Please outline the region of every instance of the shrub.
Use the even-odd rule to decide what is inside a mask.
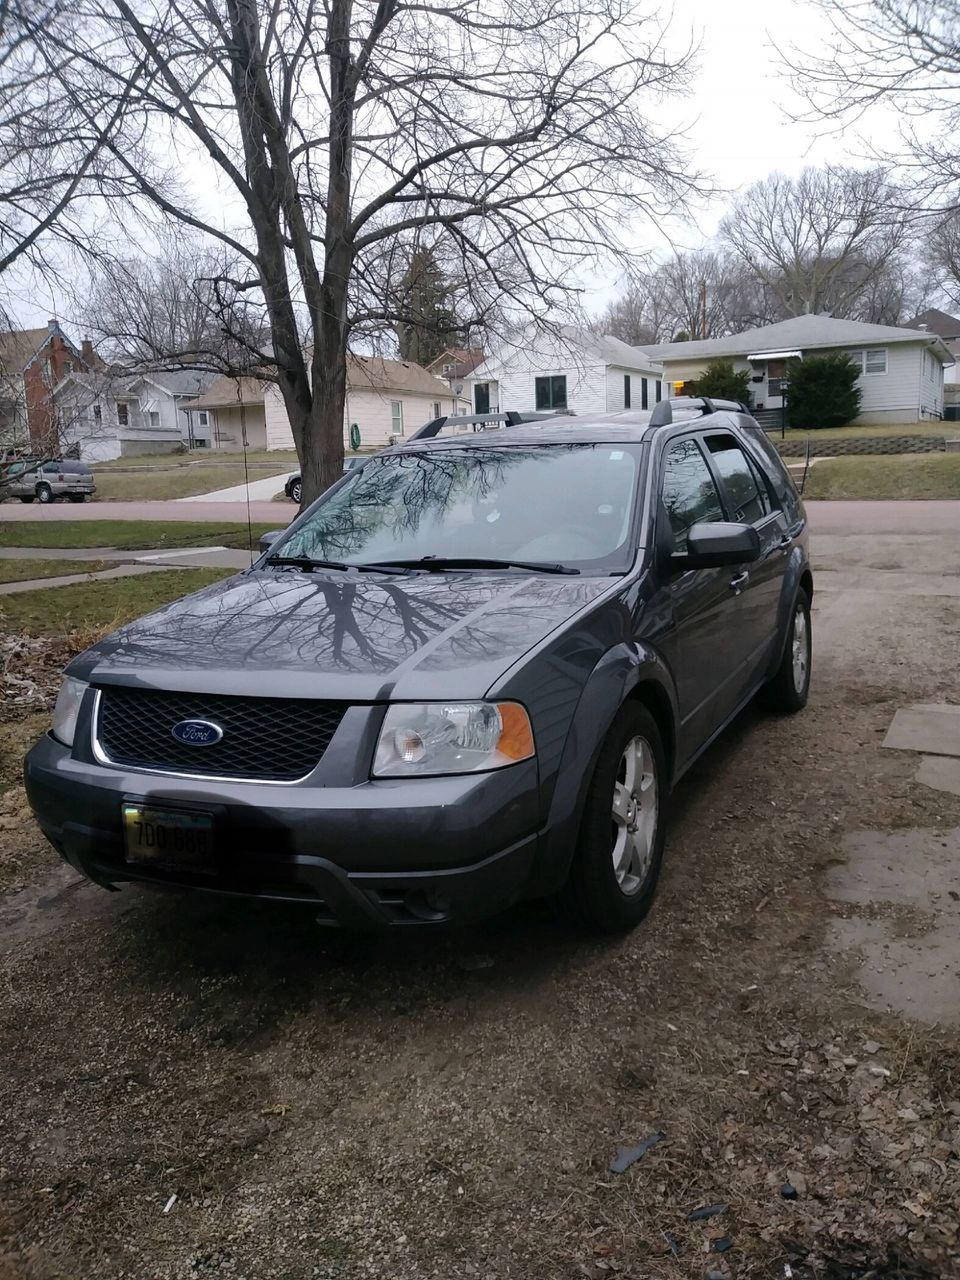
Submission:
[[[724,399],[749,403],[750,372],[746,370],[736,370],[731,359],[716,359],[709,362],[700,378],[695,381],[693,385],[695,395]]]
[[[831,353],[810,357],[793,362],[789,374],[787,409],[789,424],[792,428],[810,429],[840,427],[852,421],[859,414],[862,391],[857,384],[859,369],[845,353]]]

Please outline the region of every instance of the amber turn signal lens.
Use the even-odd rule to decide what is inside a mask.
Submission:
[[[525,709],[517,703],[496,703],[502,724],[502,730],[497,745],[498,752],[509,759],[516,761],[527,759],[534,755],[534,740],[529,718]]]

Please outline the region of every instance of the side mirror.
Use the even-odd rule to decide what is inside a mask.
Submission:
[[[694,525],[689,531],[686,554],[675,557],[676,567],[683,570],[727,566],[758,560],[761,550],[760,538],[755,528],[746,524],[722,522],[705,522]]]
[[[267,552],[278,538],[283,534],[284,530],[275,530],[266,532],[260,537],[259,544],[260,553],[263,554]]]

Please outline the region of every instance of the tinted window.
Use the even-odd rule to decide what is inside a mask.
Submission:
[[[674,538],[675,553],[686,552],[688,531],[696,523],[724,520],[722,505],[711,472],[695,439],[676,441],[667,451],[661,497],[669,519]]]
[[[732,436],[709,436],[706,441],[726,495],[732,520],[744,523],[757,523],[770,513],[770,501],[761,480]]]
[[[278,554],[361,563],[424,558],[484,558],[558,562],[589,571],[625,570],[633,560],[632,515],[638,484],[639,448],[601,444],[448,448],[379,455],[350,472],[339,487],[320,500],[303,525],[275,549]]]

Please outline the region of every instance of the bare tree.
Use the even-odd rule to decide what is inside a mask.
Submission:
[[[155,254],[124,257],[103,256],[95,263],[81,309],[85,331],[95,340],[102,355],[122,362],[128,368],[170,369],[188,366],[241,375],[258,369],[269,344],[269,330],[264,321],[262,301],[246,292],[238,293],[233,283],[242,267],[236,255],[222,244],[185,229],[161,235]]]
[[[475,309],[467,324],[507,297],[517,314],[543,314],[577,291],[572,268],[624,254],[617,228],[628,216],[667,211],[696,178],[683,164],[672,136],[654,123],[653,101],[684,86],[686,56],[669,57],[656,21],[617,0],[520,0],[492,9],[480,0],[428,3],[386,0],[165,0],[147,7],[129,0],[91,0],[71,27],[33,24],[29,31],[54,81],[97,136],[110,125],[107,145],[115,173],[106,190],[218,240],[244,262],[233,287],[262,294],[272,333],[271,370],[281,391],[303,468],[306,499],[340,474],[347,342],[354,330],[402,323],[381,284],[388,247],[417,229],[430,228],[447,258],[458,261]],[[191,190],[173,161],[198,154],[223,194],[213,214]]]
[[[902,196],[883,169],[858,170],[837,166],[805,169],[796,180],[776,173],[745,190],[721,225],[721,240],[735,253],[776,300],[784,316],[826,311],[839,316],[851,316],[893,267],[903,262],[911,234]]]

